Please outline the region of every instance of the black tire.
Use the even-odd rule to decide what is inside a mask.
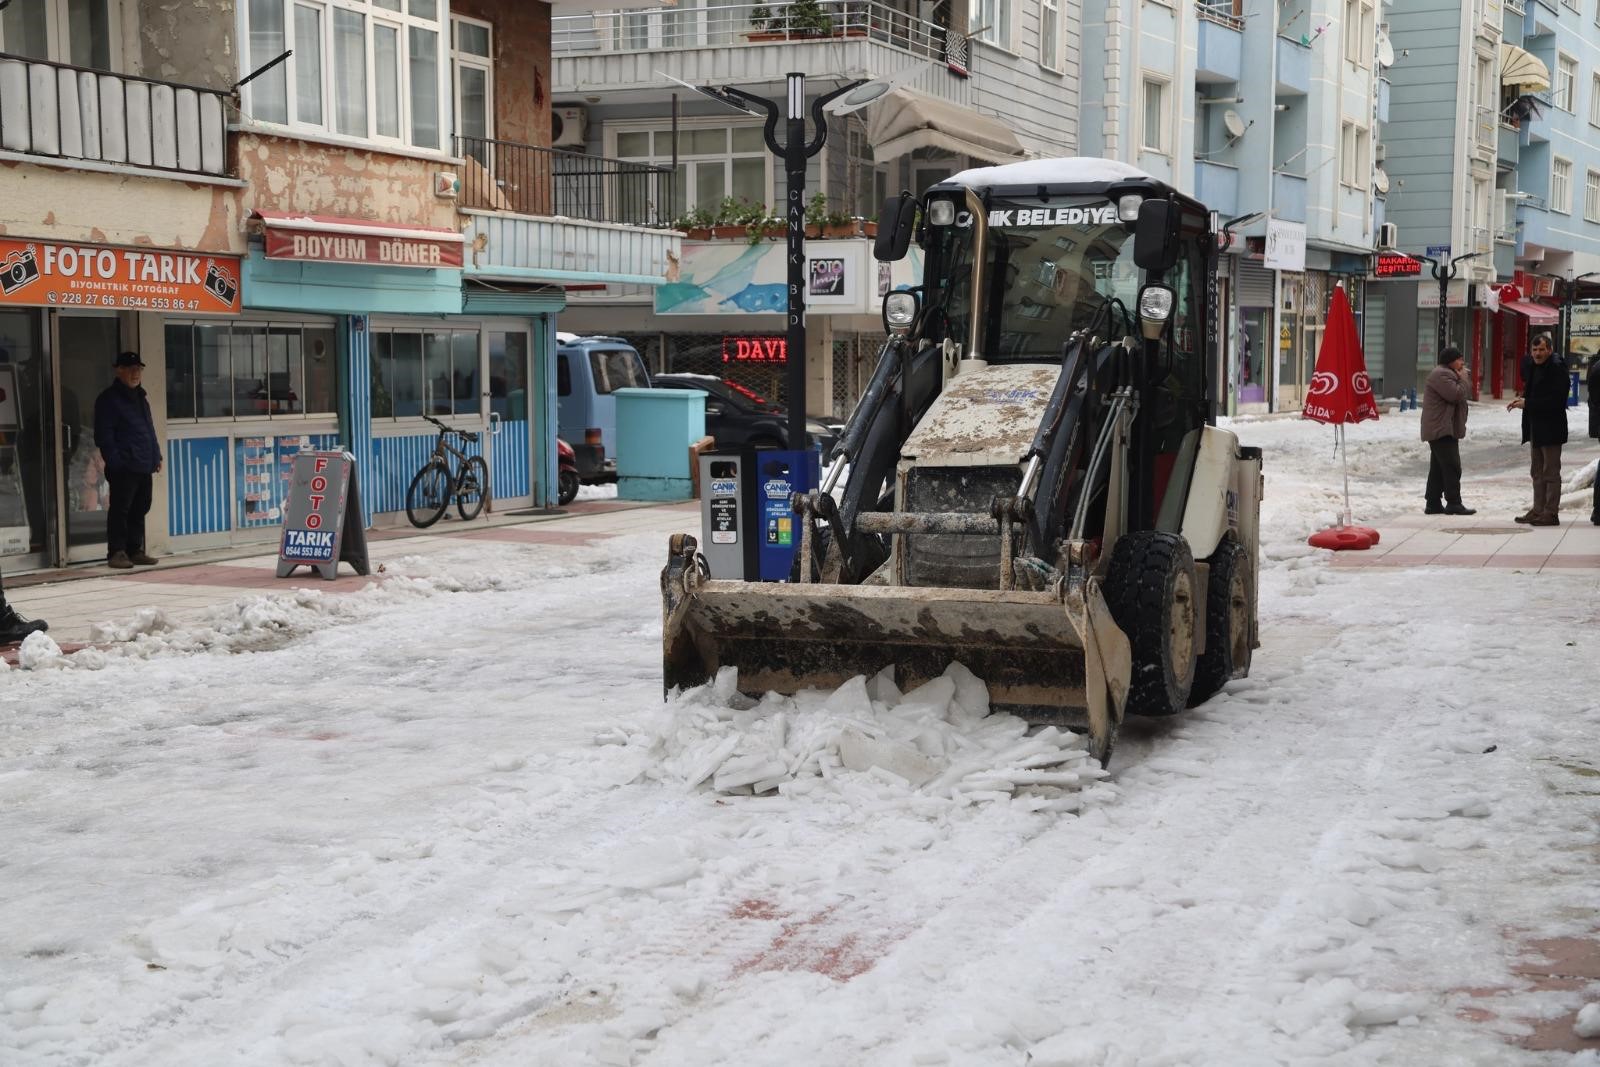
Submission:
[[[579,493],[580,481],[578,474],[572,470],[561,470],[559,474],[558,489],[558,504],[564,506],[571,503]]]
[[[457,509],[462,519],[468,521],[475,519],[484,509],[490,498],[489,475],[486,463],[480,456],[471,456],[462,465],[455,489]]]
[[[1148,716],[1170,716],[1184,710],[1194,682],[1197,612],[1195,567],[1187,542],[1179,535],[1155,531],[1142,531],[1121,536],[1113,551],[1104,592],[1110,611],[1132,645],[1132,677],[1126,713]]]
[[[416,474],[407,490],[406,507],[408,518],[413,525],[419,528],[428,528],[441,518],[449,504],[452,487],[449,469],[442,461],[431,461]]]
[[[1253,602],[1249,556],[1238,542],[1226,539],[1209,559],[1210,573],[1208,583],[1206,610],[1206,650],[1196,664],[1195,677],[1189,700],[1190,708],[1199,705],[1215,694],[1230,679],[1247,675],[1252,655],[1251,613]]]

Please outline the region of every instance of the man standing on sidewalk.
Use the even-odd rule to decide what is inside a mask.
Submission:
[[[48,631],[48,624],[41,620],[30,620],[20,615],[6,600],[3,587],[0,587],[0,645],[18,643],[32,633]]]
[[[1473,515],[1475,510],[1464,506],[1461,497],[1461,468],[1459,442],[1466,432],[1468,409],[1468,389],[1464,374],[1464,358],[1460,350],[1452,346],[1441,350],[1438,364],[1426,380],[1421,413],[1421,437],[1430,446],[1430,463],[1425,490],[1425,514]]]
[[[1566,404],[1570,380],[1564,362],[1555,357],[1549,335],[1540,334],[1532,343],[1532,359],[1523,394],[1506,405],[1508,410],[1522,409],[1522,442],[1530,445],[1530,476],[1533,486],[1533,508],[1513,521],[1534,526],[1558,526],[1561,485],[1561,451],[1568,438]]]
[[[144,523],[151,504],[153,475],[161,470],[162,458],[146,393],[140,384],[144,365],[137,353],[124,351],[113,361],[117,380],[98,396],[95,406],[94,430],[111,493],[107,515],[108,566],[121,569],[158,562],[145,552]]]

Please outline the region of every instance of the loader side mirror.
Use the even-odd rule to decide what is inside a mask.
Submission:
[[[907,255],[916,219],[916,200],[909,192],[903,192],[897,196],[888,198],[885,202],[880,214],[878,235],[875,240],[874,253],[876,259],[883,262],[893,262],[901,260]]]
[[[1177,206],[1164,199],[1147,199],[1140,205],[1134,237],[1134,259],[1137,266],[1146,272],[1163,273],[1173,267],[1177,260],[1179,249],[1176,230],[1179,212]]]

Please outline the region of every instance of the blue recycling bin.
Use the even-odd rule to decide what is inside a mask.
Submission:
[[[1569,394],[1567,400],[1567,407],[1577,407],[1580,403],[1580,375],[1578,371],[1574,370],[1569,372],[1570,381]]]
[[[792,509],[791,497],[793,493],[810,491],[820,485],[820,453],[815,449],[807,451],[761,449],[754,451],[757,528],[760,532],[758,555],[759,578],[763,581],[786,581],[790,576],[794,557],[799,548],[800,534],[797,518]]]
[[[689,447],[705,435],[705,393],[695,390],[624,388],[612,392],[616,402],[618,499],[667,501],[693,498],[693,473],[690,468]]]

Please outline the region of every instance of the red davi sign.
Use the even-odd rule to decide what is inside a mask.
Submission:
[[[787,360],[786,338],[782,337],[760,336],[724,336],[722,347],[723,363],[754,363],[785,364]]]

